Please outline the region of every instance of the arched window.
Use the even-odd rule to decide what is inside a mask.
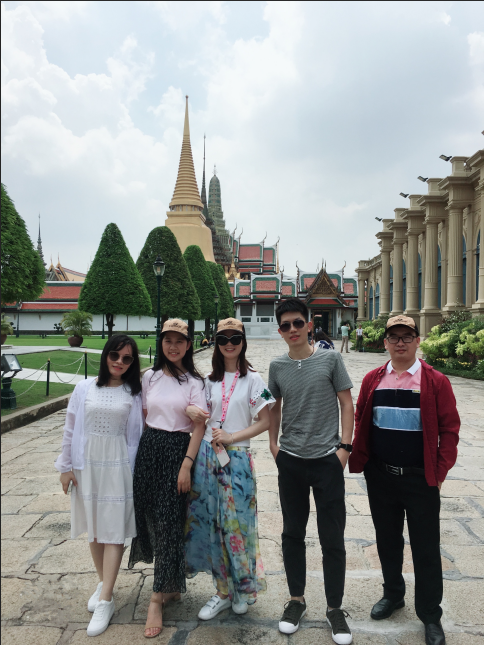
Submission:
[[[462,262],[463,284],[463,303],[465,306],[466,302],[466,268],[467,270],[466,263],[466,242],[464,236],[463,237],[463,257]]]
[[[369,298],[369,320],[372,320],[373,318],[373,286],[370,287]]]
[[[403,307],[403,311],[407,310],[406,309],[406,265],[405,260],[402,260],[402,293]]]
[[[422,309],[422,267],[421,256],[422,255],[418,254],[418,306],[419,310]]]
[[[437,278],[438,286],[437,284],[438,292],[438,307],[440,310],[442,306],[441,301],[442,303],[441,292],[441,251],[439,246],[438,248],[438,265]]]
[[[393,311],[393,267],[394,266],[390,265],[390,312]]]
[[[380,288],[379,283],[377,283],[375,293],[375,318],[378,318],[380,311],[380,305],[379,301],[380,293]]]
[[[479,283],[479,276],[480,254],[480,231],[479,231],[477,240],[476,253],[476,295],[475,297],[477,301],[478,299]]]

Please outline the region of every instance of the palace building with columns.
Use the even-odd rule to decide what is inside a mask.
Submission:
[[[483,237],[484,171],[484,150],[480,150],[470,157],[458,156],[450,158],[452,172],[446,178],[426,178],[427,194],[408,196],[410,202],[408,208],[395,208],[394,217],[382,220],[382,230],[376,234],[381,252],[371,259],[360,261],[356,270],[358,277],[358,321],[404,313],[414,318],[423,337],[445,316],[464,309],[474,315],[484,315],[484,259],[480,253],[480,244]]]

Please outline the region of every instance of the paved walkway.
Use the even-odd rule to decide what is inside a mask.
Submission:
[[[62,494],[53,462],[61,444],[64,411],[2,436],[2,636],[6,645],[78,645],[90,641],[85,630],[90,617],[85,605],[97,582],[85,536],[73,541],[69,539],[69,499]],[[281,517],[277,488],[277,471],[268,449],[266,434],[252,442],[258,479],[259,521],[262,554],[269,586],[246,616],[235,616],[230,609],[208,623],[197,621],[197,612],[213,592],[211,577],[201,574],[189,582],[184,602],[166,609],[164,631],[156,643],[160,645],[250,644],[327,645],[332,643],[330,631],[323,618],[325,607],[321,559],[314,513],[310,517],[307,534],[308,575],[306,596],[309,608],[298,633],[289,637],[278,634],[277,623],[288,595],[281,555]],[[481,465],[484,454],[484,383],[452,378],[462,420],[458,463],[442,487],[442,558],[444,570],[444,622],[448,645],[484,645],[484,613],[481,606],[484,595],[484,470]],[[380,598],[382,579],[363,477],[346,474],[347,514],[346,540],[348,565],[344,607],[350,614],[356,645],[411,645],[423,642],[423,629],[413,609],[413,575],[410,549],[407,545],[404,569],[407,582],[407,606],[389,620],[377,622],[368,619],[372,604]],[[115,591],[116,611],[111,627],[95,642],[108,645],[147,643],[141,634],[152,584],[152,567],[128,570],[126,553]],[[250,341],[248,357],[266,380],[270,359],[284,351],[283,341]],[[385,361],[385,356],[351,353],[343,356],[355,386],[353,393],[356,398],[364,373]],[[201,371],[208,371],[211,355],[207,351],[196,357]]]

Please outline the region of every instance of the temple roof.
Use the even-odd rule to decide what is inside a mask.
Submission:
[[[190,139],[188,110],[188,95],[186,101],[185,119],[182,146],[178,174],[173,197],[170,203],[170,209],[175,206],[196,206],[198,210],[203,210],[203,205],[199,195],[195,173],[192,153]]]

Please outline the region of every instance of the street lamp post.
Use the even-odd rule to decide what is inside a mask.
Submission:
[[[16,336],[16,338],[19,338],[20,334],[20,312],[22,307],[22,303],[23,302],[19,301],[16,306],[18,311],[17,316]]]
[[[218,322],[218,307],[219,297],[217,294],[214,298],[215,306],[215,323],[214,336],[215,336],[217,332]]]
[[[155,366],[157,361],[158,348],[161,331],[161,280],[165,270],[165,264],[159,255],[158,255],[153,265],[154,272],[157,280],[157,313],[156,336],[155,356],[154,361]]]

